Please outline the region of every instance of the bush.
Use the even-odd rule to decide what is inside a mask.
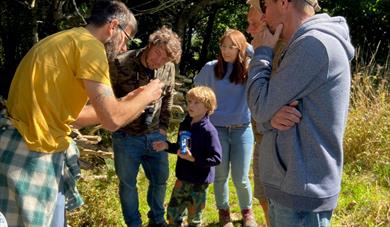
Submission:
[[[345,163],[356,165],[355,167],[367,170],[373,170],[379,166],[384,167],[390,163],[390,99],[389,86],[390,72],[389,65],[381,66],[377,66],[372,63],[366,67],[357,67],[358,71],[354,76],[352,81],[351,102],[347,127],[345,138]]]

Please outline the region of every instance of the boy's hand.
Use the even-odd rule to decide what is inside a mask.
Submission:
[[[187,147],[187,152],[184,154],[182,154],[180,148],[177,152],[177,154],[180,158],[193,162],[195,161],[195,159],[192,155],[192,154],[188,148]]]
[[[162,141],[154,141],[152,144],[154,150],[157,151],[162,151],[168,149],[168,144],[166,142]]]

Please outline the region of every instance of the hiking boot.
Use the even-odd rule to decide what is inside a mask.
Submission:
[[[219,209],[219,218],[220,226],[225,227],[233,227],[233,224],[231,220],[230,214],[230,210],[228,209]]]
[[[243,219],[243,227],[258,227],[258,225],[253,214],[252,210],[249,207],[248,209],[244,209],[241,211]]]

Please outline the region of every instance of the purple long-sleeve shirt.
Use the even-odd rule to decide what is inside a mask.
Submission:
[[[220,164],[222,159],[222,150],[217,131],[210,121],[208,117],[206,116],[198,122],[191,124],[191,119],[188,115],[180,125],[179,131],[191,131],[191,145],[190,150],[196,162],[192,162],[178,157],[176,165],[176,177],[180,180],[196,184],[208,184],[214,182],[215,172],[215,166]],[[179,147],[179,143],[168,143],[169,145],[168,152],[176,154]]]

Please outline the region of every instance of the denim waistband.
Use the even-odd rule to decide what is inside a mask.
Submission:
[[[240,124],[235,124],[223,126],[214,126],[217,128],[225,128],[229,129],[240,128],[245,128],[249,126],[250,124],[250,122],[246,123]]]

